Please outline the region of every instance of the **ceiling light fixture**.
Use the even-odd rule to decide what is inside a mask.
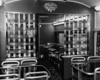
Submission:
[[[100,11],[100,6],[95,6],[95,10],[98,11]]]
[[[61,25],[65,23],[64,21],[60,22],[53,22],[53,24],[54,26]]]

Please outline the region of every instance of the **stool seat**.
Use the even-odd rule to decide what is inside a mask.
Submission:
[[[0,80],[19,80],[19,74],[3,74],[1,75],[0,76]]]
[[[34,64],[32,65],[35,65],[37,64],[37,59],[25,59],[27,60],[22,60],[21,63],[22,66]]]
[[[1,63],[2,67],[14,67],[19,66],[19,62],[17,61],[4,61]]]
[[[35,80],[33,79],[38,80],[48,80],[49,77],[47,72],[46,71],[42,71],[40,72],[30,72],[25,74],[25,80]]]

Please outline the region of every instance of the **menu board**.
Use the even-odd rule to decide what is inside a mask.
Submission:
[[[10,58],[15,58],[30,57],[36,57],[36,34],[35,19],[35,14],[29,13],[13,12],[5,12],[5,18],[6,34],[6,49],[7,57]]]

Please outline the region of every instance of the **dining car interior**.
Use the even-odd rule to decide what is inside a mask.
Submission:
[[[100,0],[0,0],[0,80],[100,80]]]

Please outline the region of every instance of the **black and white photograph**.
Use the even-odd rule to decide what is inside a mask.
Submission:
[[[100,80],[100,27],[100,0],[0,0],[0,80]]]

